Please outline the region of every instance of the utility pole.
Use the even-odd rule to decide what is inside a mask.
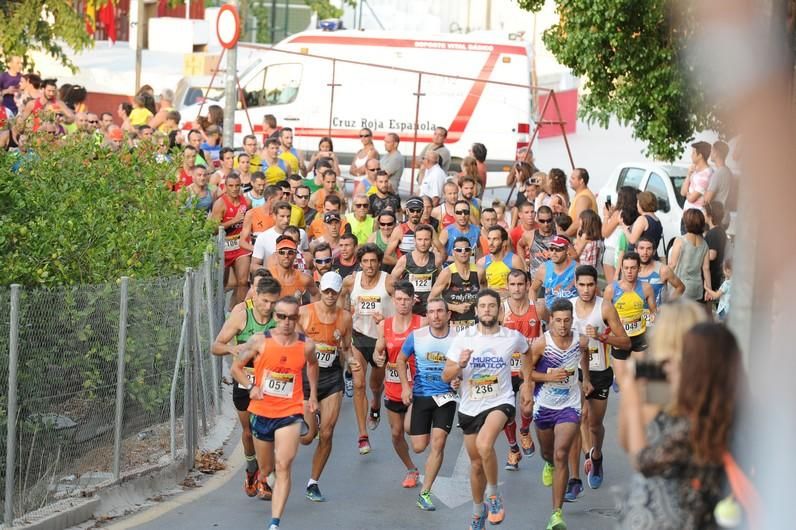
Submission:
[[[223,133],[222,143],[226,147],[233,147],[234,143],[235,125],[235,113],[237,106],[237,88],[236,84],[237,74],[237,42],[235,45],[226,50],[226,63],[224,99],[225,103],[224,108]],[[238,9],[238,0],[231,0],[226,3]]]
[[[144,22],[145,18],[144,11],[144,0],[136,0],[136,35],[135,58],[135,93],[137,93],[141,86],[142,53],[144,34]]]

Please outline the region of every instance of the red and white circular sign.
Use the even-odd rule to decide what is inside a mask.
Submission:
[[[237,44],[240,34],[240,21],[238,11],[236,7],[225,3],[220,9],[217,19],[216,27],[218,40],[223,47],[227,49],[233,48]]]

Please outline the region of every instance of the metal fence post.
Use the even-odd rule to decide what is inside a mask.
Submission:
[[[184,350],[187,337],[187,316],[188,312],[187,307],[188,295],[187,297],[188,279],[186,274],[183,290],[183,317],[180,338],[176,356],[175,363],[170,392],[170,452],[173,461],[176,457],[176,399],[177,383]]]
[[[186,273],[188,285],[187,289],[186,318],[187,323],[186,334],[187,339],[185,343],[186,352],[184,369],[185,373],[184,378],[184,432],[186,455],[190,469],[194,468],[195,452],[195,430],[194,426],[195,418],[195,407],[193,372],[194,338],[194,327],[193,316],[194,306],[193,302],[194,294],[194,286],[193,268],[187,268]]]
[[[8,385],[7,421],[6,463],[5,472],[4,525],[11,528],[14,519],[13,502],[15,483],[16,432],[18,408],[17,395],[18,345],[20,284],[11,284],[10,315]]]
[[[214,340],[217,333],[216,326],[216,317],[213,304],[212,265],[211,259],[209,253],[204,253],[204,289],[206,293],[206,298],[210,341],[211,345]],[[219,367],[211,353],[211,364],[212,390],[214,410],[217,415],[221,412],[220,399],[220,389],[219,385],[220,379]]]
[[[219,327],[221,327],[225,319],[225,307],[226,305],[224,267],[224,248],[225,232],[220,227],[217,239],[217,247],[219,270],[217,281],[216,308],[218,317]]]
[[[202,433],[206,436],[208,433],[207,418],[208,404],[208,395],[205,374],[203,349],[201,344],[200,321],[200,309],[202,302],[201,290],[204,282],[197,279],[197,273],[194,271],[194,294],[193,301],[196,306],[193,311],[194,323],[194,334],[195,346],[194,350],[195,358],[194,366],[198,369],[194,371],[194,375],[198,377],[197,380],[196,391],[202,395],[197,398],[197,407],[201,412]]]
[[[120,302],[120,313],[119,322],[118,345],[117,377],[116,394],[115,426],[114,437],[113,470],[114,480],[119,480],[120,476],[122,441],[122,431],[124,408],[125,374],[125,359],[127,332],[128,306],[128,289],[129,277],[121,277]]]

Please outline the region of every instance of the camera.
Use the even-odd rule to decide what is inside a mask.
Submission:
[[[635,367],[635,375],[636,379],[644,379],[648,381],[655,381],[666,382],[666,375],[662,363],[653,361],[637,361]]]

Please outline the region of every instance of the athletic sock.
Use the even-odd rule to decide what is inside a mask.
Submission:
[[[271,525],[275,525],[278,527],[280,523],[281,519],[282,518],[272,518],[270,524]]]
[[[521,424],[520,431],[526,434],[529,430],[532,422],[532,417],[530,416],[526,416],[521,414]]]
[[[318,484],[318,481],[315,480],[310,478],[308,481],[307,486],[307,488],[315,484]]]
[[[246,470],[249,474],[253,474],[258,470],[258,466],[256,458],[256,455],[245,455],[246,465]]]
[[[513,447],[517,446],[516,433],[516,423],[513,419],[508,423],[507,423],[503,429],[508,441],[509,445]]]
[[[497,484],[492,485],[488,484],[487,484],[485,492],[485,495],[488,497],[496,496],[497,494],[497,488],[498,488]]]
[[[482,516],[483,512],[483,503],[473,503],[473,515],[478,517]]]

